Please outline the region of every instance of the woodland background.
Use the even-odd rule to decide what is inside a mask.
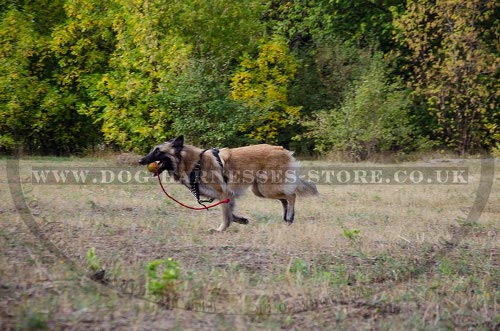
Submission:
[[[281,144],[302,154],[324,154],[338,152],[363,160],[376,153],[404,153],[437,148],[464,154],[500,150],[499,100],[499,2],[479,0],[394,1],[390,0],[318,0],[296,1],[259,0],[31,0],[22,1],[0,0],[0,152],[10,153],[21,148],[25,153],[58,155],[88,153],[99,147],[142,152],[161,141],[183,133],[191,143],[208,146],[233,146],[261,142]]]

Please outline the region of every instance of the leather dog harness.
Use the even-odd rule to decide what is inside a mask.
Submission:
[[[205,207],[204,203],[210,203],[214,201],[214,198],[203,200],[200,199],[200,181],[202,172],[201,167],[202,158],[204,153],[210,149],[205,149],[200,153],[198,161],[189,175],[190,185],[190,190],[193,195],[197,200],[199,204]],[[219,153],[219,148],[212,148],[211,150],[213,155],[217,161],[220,167],[223,178],[225,183],[227,183],[227,178],[223,172],[223,164],[220,158]]]

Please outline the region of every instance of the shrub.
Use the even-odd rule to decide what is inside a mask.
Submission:
[[[402,149],[410,143],[412,128],[407,110],[408,102],[408,91],[404,90],[399,82],[390,82],[387,76],[387,65],[379,54],[375,54],[365,73],[352,86],[347,92],[343,104],[337,109],[320,112],[317,118],[313,132],[317,144],[316,149],[321,152],[326,152],[332,149],[344,152],[360,160],[367,159],[374,153]]]

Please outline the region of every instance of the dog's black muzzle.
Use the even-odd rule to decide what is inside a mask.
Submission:
[[[158,162],[158,174],[159,174],[166,170],[170,171],[173,170],[173,166],[172,162],[169,157],[166,157],[158,158],[154,156],[152,152],[139,160],[139,164],[143,165],[147,165],[153,162]],[[155,175],[157,174],[152,174]]]
[[[149,155],[148,155],[144,157],[139,160],[138,163],[142,165],[147,165],[152,162],[154,161],[150,161],[150,159]]]

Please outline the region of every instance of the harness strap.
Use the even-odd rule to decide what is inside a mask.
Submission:
[[[210,203],[214,201],[214,198],[203,200],[200,199],[200,189],[199,184],[200,186],[201,172],[201,163],[203,154],[209,149],[205,149],[200,153],[199,158],[193,169],[189,175],[190,185],[190,190],[193,195],[197,200],[199,204],[205,207],[204,203]],[[212,153],[216,159],[221,168],[222,175],[225,183],[227,183],[227,178],[223,172],[223,164],[220,158],[219,153],[219,149],[216,148],[212,148]]]
[[[155,170],[157,178],[161,188],[167,197],[168,197],[180,205],[186,208],[188,208],[194,210],[207,210],[210,208],[212,208],[221,204],[228,203],[232,201],[228,198],[227,198],[218,202],[208,206],[202,205],[204,207],[192,207],[184,204],[176,199],[167,192],[163,185],[161,181],[161,177],[159,173],[157,164],[155,162]]]
[[[212,152],[217,161],[220,166],[224,182],[227,184],[228,179],[226,175],[224,173],[223,169],[224,167],[221,159],[219,155],[219,151],[220,152],[218,148],[214,148],[213,147]]]

